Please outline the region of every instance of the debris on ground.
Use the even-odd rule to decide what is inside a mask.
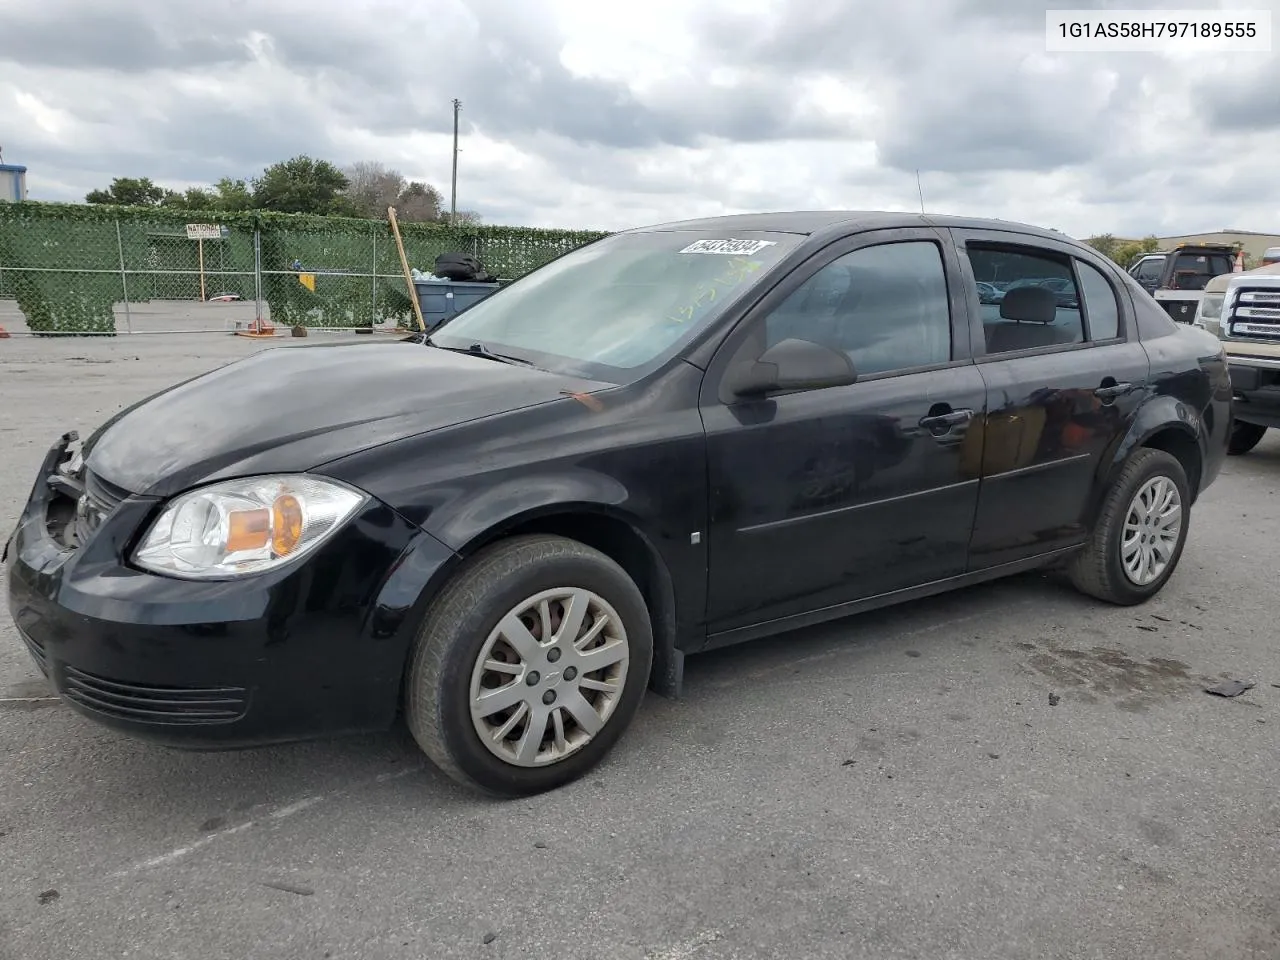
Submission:
[[[1050,693],[1048,698],[1049,706],[1057,706],[1061,701],[1061,697],[1056,693]]]
[[[1136,624],[1135,627],[1140,630],[1148,632],[1158,632],[1158,628],[1154,626],[1142,624]]]
[[[493,943],[497,938],[497,934],[493,932],[487,932],[482,939],[483,943],[487,945]]]
[[[37,894],[37,900],[42,905],[46,905],[55,901],[59,898],[60,895],[57,889],[50,889]]]
[[[284,882],[266,881],[261,884],[269,888],[301,896],[313,896],[315,891],[312,888]]]
[[[1251,689],[1257,684],[1253,681],[1229,680],[1205,689],[1206,693],[1228,698],[1238,696]]]

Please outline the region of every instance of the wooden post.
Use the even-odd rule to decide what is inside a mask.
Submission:
[[[404,276],[416,319],[420,332],[425,332],[425,324],[420,304],[413,281],[400,233],[394,207],[388,207],[388,217],[396,244]]]
[[[203,238],[198,238],[198,253],[199,263],[200,283],[201,301],[206,302],[206,296],[203,253]]]

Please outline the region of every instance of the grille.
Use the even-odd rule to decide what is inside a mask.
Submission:
[[[110,680],[67,665],[64,669],[64,696],[85,708],[110,717],[137,722],[178,725],[206,725],[232,722],[244,716],[247,705],[247,691],[241,687],[212,687],[202,688],[144,685]]]
[[[1260,289],[1244,287],[1239,292],[1227,318],[1227,332],[1229,336],[1240,336],[1258,338],[1280,338],[1280,291],[1273,288]]]
[[[86,469],[84,473],[84,495],[77,507],[75,529],[77,541],[83,544],[106,518],[129,496],[128,491],[109,483]]]

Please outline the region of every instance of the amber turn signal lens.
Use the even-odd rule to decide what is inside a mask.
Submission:
[[[301,539],[303,526],[303,511],[300,503],[293,495],[285,494],[275,499],[272,509],[271,540],[273,553],[278,556],[287,556],[296,549]]]
[[[228,514],[228,531],[226,549],[228,553],[234,553],[261,549],[267,545],[271,536],[272,522],[271,512],[264,508],[260,509],[233,511]]]

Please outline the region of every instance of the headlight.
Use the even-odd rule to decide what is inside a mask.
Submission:
[[[1226,294],[1220,293],[1205,293],[1202,298],[1195,319],[1195,323],[1215,334],[1219,333],[1221,315]]]
[[[330,535],[368,499],[366,495],[338,483],[304,475],[256,477],[213,484],[179,496],[167,504],[134,553],[134,561],[142,568],[159,573],[197,579],[220,579],[272,569],[309,552]]]

